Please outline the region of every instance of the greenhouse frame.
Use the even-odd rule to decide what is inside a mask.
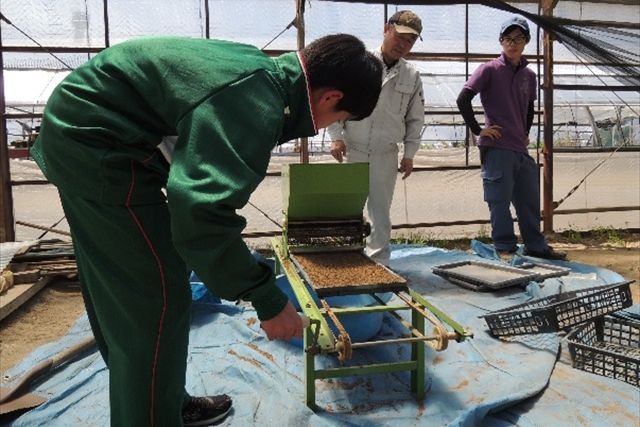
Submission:
[[[444,162],[416,166],[416,172],[442,172],[479,170],[473,138],[458,113],[454,96],[476,66],[496,56],[495,34],[485,32],[482,23],[488,20],[497,21],[515,11],[570,20],[573,25],[583,25],[585,30],[600,29],[623,31],[637,41],[640,30],[639,22],[625,22],[638,4],[632,0],[612,2],[610,18],[603,22],[597,8],[604,2],[576,1],[407,1],[400,3],[373,1],[312,1],[276,0],[259,2],[257,8],[249,7],[251,2],[197,1],[174,3],[166,1],[67,0],[58,2],[3,0],[0,30],[0,88],[1,138],[0,184],[2,200],[0,241],[14,241],[16,221],[12,192],[19,186],[46,184],[43,180],[12,180],[9,162],[10,157],[28,156],[28,149],[35,139],[43,108],[52,89],[67,73],[103,49],[132,37],[155,35],[173,35],[209,38],[224,38],[256,45],[272,56],[299,48],[308,40],[330,32],[349,32],[359,35],[368,46],[375,47],[381,26],[396,9],[413,8],[425,17],[425,41],[416,45],[408,58],[420,69],[426,94],[425,119],[422,140],[423,150],[443,149],[458,153]],[[620,83],[610,71],[576,57],[563,44],[552,41],[553,35],[534,23],[531,34],[537,34],[524,53],[539,76],[540,87],[530,147],[541,165],[542,214],[545,233],[554,231],[554,215],[577,215],[592,212],[636,212],[639,208],[636,200],[600,206],[585,202],[579,207],[560,209],[559,204],[579,187],[594,168],[583,170],[584,180],[574,179],[566,196],[564,189],[554,191],[554,157],[561,153],[637,153],[640,146],[639,87]],[[326,134],[280,146],[273,156],[299,152],[299,162],[306,163],[327,152]],[[394,221],[395,230],[467,224],[487,224],[487,220],[467,217],[448,221],[439,218]],[[638,156],[631,154],[625,164],[635,169]],[[482,118],[482,109],[477,98],[473,104],[478,118]],[[268,11],[278,18],[266,23],[261,17]],[[238,7],[246,11],[241,20],[237,19]],[[638,57],[637,47],[624,45]],[[429,15],[441,18],[430,22]],[[601,160],[592,163],[596,170]],[[632,191],[638,184],[631,181]]]

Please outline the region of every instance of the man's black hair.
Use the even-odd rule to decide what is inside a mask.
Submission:
[[[304,48],[302,52],[306,65],[309,84],[312,89],[325,88],[333,88],[341,91],[345,94],[336,105],[337,110],[348,111],[356,121],[368,117],[376,106],[381,89],[382,81],[382,62],[371,53],[367,51],[364,44],[357,37],[346,34],[334,34],[317,39]]]

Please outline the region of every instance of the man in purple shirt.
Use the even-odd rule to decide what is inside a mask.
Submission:
[[[528,135],[534,118],[534,101],[536,97],[536,74],[527,67],[528,61],[521,56],[526,45],[530,39],[530,33],[527,21],[520,17],[515,16],[502,23],[499,40],[503,50],[501,56],[482,65],[476,70],[465,84],[457,100],[458,107],[471,132],[478,136],[481,161],[481,176],[483,180],[484,198],[489,207],[493,241],[498,254],[513,254],[518,247],[510,210],[510,203],[514,205],[523,242],[525,255],[550,259],[565,259],[567,254],[553,250],[546,242],[540,230],[540,203],[538,165],[528,153]],[[481,128],[474,116],[471,101],[479,92],[485,114],[485,127]]]

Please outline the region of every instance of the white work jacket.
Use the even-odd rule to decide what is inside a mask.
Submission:
[[[396,150],[399,143],[404,143],[404,158],[412,159],[419,148],[421,133],[424,122],[424,100],[422,88],[422,83],[418,70],[402,58],[392,67],[385,70],[381,93],[372,115],[360,121],[337,122],[329,126],[327,130],[332,141],[344,140],[348,150],[356,150],[367,153],[379,153]],[[372,53],[382,60],[381,47]]]

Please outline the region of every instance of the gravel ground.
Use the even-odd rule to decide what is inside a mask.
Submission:
[[[391,215],[393,224],[412,223],[430,223],[443,221],[488,220],[488,210],[482,198],[482,188],[478,170],[468,170],[416,172],[405,181],[398,179]],[[609,158],[610,153],[557,154],[554,158],[554,200],[560,200],[600,163],[604,161],[570,197],[561,205],[560,209],[574,209],[619,206],[640,206],[640,153],[620,152]],[[48,228],[64,217],[55,187],[48,185],[16,185],[13,191],[15,220]],[[283,220],[280,176],[268,176],[253,194],[248,205],[239,212],[247,219],[246,233],[279,231]],[[554,230],[558,232],[568,230],[586,230],[608,228],[621,229],[640,228],[640,209],[626,212],[603,212],[554,216]],[[486,235],[489,231],[487,225],[468,225],[464,226],[432,227],[427,229],[407,229],[394,231],[394,236],[414,234],[445,239]],[[442,150],[421,150],[415,160],[416,167],[464,165],[464,149]],[[44,179],[35,162],[29,160],[11,160],[12,181]],[[16,228],[16,240],[26,240],[39,237],[43,231],[18,224]],[[269,171],[278,172],[284,163],[298,162],[298,155],[279,155],[272,158]],[[259,247],[268,246],[269,238],[251,239],[249,244]],[[333,162],[329,155],[311,156],[311,162]],[[476,150],[471,150],[470,164],[477,164]],[[55,228],[69,231],[64,219]]]

